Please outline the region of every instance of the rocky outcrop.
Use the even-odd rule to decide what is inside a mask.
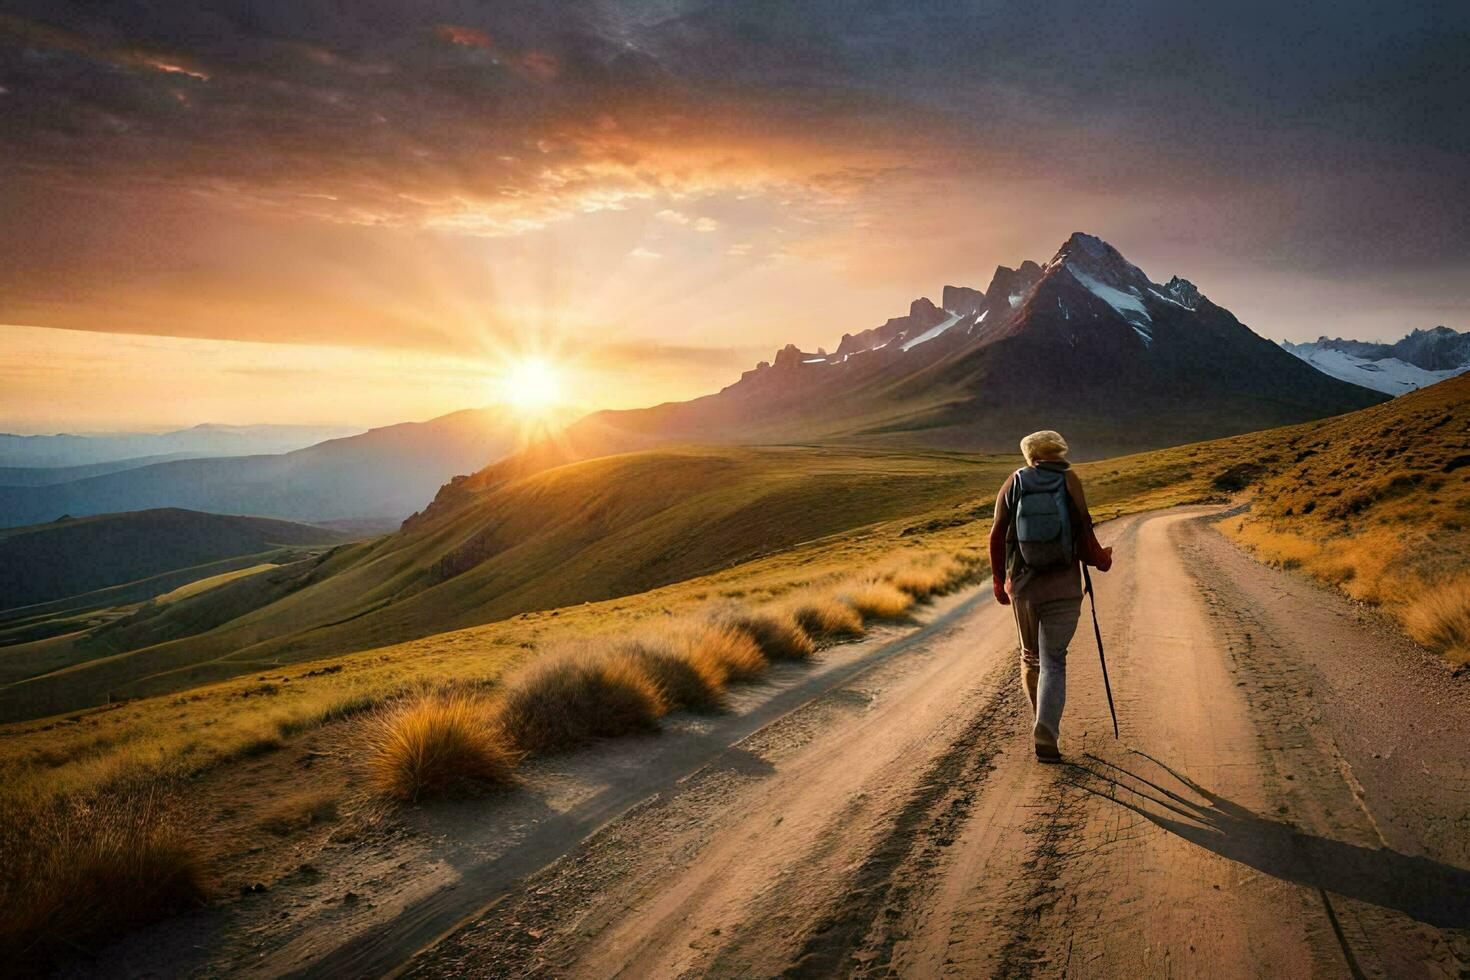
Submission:
[[[912,301],[908,315],[889,319],[882,326],[852,334],[844,334],[833,358],[840,358],[854,353],[882,348],[893,342],[915,336],[947,319],[949,315],[925,296]]]
[[[950,313],[971,314],[977,313],[983,309],[986,299],[986,293],[970,287],[947,285],[943,289],[941,306]]]

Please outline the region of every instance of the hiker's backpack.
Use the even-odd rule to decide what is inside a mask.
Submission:
[[[1075,558],[1073,532],[1070,515],[1070,502],[1064,473],[1028,467],[1016,471],[1011,492],[1014,533],[1022,560],[1028,567],[1039,570],[1060,568],[1069,565]]]

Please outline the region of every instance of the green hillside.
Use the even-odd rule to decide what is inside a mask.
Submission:
[[[235,557],[265,553],[279,548],[338,544],[350,537],[340,532],[282,520],[212,514],[172,508],[55,521],[46,524],[0,530],[0,610],[45,603]]]
[[[989,457],[807,447],[747,448],[655,450],[570,464],[489,489],[439,519],[418,522],[407,531],[244,578],[81,634],[6,648],[1,675],[13,682],[0,690],[0,717],[33,717],[95,704],[113,698],[181,689],[273,664],[296,662],[375,647],[499,620],[524,612],[605,600],[647,591],[894,517],[945,507],[982,507],[1012,463]]]

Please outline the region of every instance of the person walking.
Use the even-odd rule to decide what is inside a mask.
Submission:
[[[1027,465],[1008,477],[997,496],[989,544],[995,598],[1002,604],[1012,606],[1020,639],[1023,683],[1034,715],[1033,736],[1037,760],[1052,763],[1062,760],[1058,745],[1066,692],[1066,653],[1079,621],[1083,594],[1081,561],[1105,571],[1112,566],[1112,550],[1097,543],[1081,481],[1066,460],[1069,445],[1057,431],[1045,430],[1026,435],[1019,444]]]

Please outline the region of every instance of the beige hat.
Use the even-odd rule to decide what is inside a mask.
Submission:
[[[1049,460],[1055,461],[1064,460],[1068,450],[1068,444],[1060,434],[1053,430],[1041,430],[1025,436],[1020,442],[1020,449],[1028,465],[1034,466],[1037,462]]]

